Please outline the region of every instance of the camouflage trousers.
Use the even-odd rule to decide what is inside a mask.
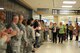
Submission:
[[[23,50],[24,52],[22,53],[31,53],[33,48],[32,45],[33,44],[27,44],[29,45],[25,47],[25,45]]]
[[[1,50],[0,48],[0,53],[6,53],[6,50]]]
[[[20,53],[20,46],[12,46],[12,53]]]

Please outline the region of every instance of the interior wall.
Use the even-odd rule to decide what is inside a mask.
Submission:
[[[54,22],[58,24],[58,16],[54,16]]]
[[[69,22],[70,21],[74,27],[76,22],[76,17],[79,23],[80,21],[80,16],[78,15],[74,15],[72,16],[58,16],[58,20],[57,18],[58,22],[58,26],[60,22],[63,22],[64,24],[68,24]]]
[[[56,16],[58,15],[54,16],[54,14],[52,17],[48,16],[43,16],[42,19],[45,20],[43,19],[48,19],[50,23],[51,22],[56,22],[58,26],[60,22],[64,22],[62,23],[65,24],[65,25],[69,23],[69,21],[73,23],[72,24],[74,27],[76,22],[76,17],[78,21],[80,24],[80,15],[68,15],[64,16],[66,15],[62,15]]]
[[[45,23],[46,21],[49,26],[50,22],[54,22],[54,16],[52,15],[47,16],[49,15],[42,15],[42,21],[43,19]]]
[[[6,15],[6,21],[4,22],[9,23],[10,23],[12,19],[12,15],[16,13],[17,14],[22,14],[23,15],[25,19],[29,19],[32,18],[32,10],[26,7],[19,3],[15,0],[0,0],[0,8],[4,8],[3,11],[5,11]]]
[[[36,19],[40,20],[40,16],[41,15],[37,14],[34,10],[32,14],[33,19]]]

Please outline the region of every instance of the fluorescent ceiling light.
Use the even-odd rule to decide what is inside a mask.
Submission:
[[[62,7],[64,7],[71,8],[72,6],[63,5]]]
[[[0,10],[4,10],[4,8],[0,8]]]
[[[63,4],[76,4],[76,1],[63,1]]]

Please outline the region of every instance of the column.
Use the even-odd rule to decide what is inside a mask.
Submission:
[[[40,21],[42,19],[42,15],[38,15],[40,16]]]
[[[58,16],[54,16],[54,23],[55,21],[58,25]]]

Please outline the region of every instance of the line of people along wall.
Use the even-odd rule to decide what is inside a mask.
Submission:
[[[6,13],[2,11],[0,11],[0,53],[28,53],[35,52],[35,48],[38,48],[43,44],[44,40],[44,35],[43,37],[44,33],[43,34],[44,30],[44,21],[42,20],[34,20],[31,18],[29,19],[25,19],[23,15],[22,14],[18,14],[16,13],[12,14],[12,18],[10,20],[10,17],[8,21],[7,19],[8,22],[6,22]]]
[[[44,26],[48,23],[44,23],[44,21],[42,20],[33,20],[32,18],[28,19],[25,19],[23,15],[22,14],[18,14],[16,13],[12,14],[12,16],[11,20],[8,20],[6,21],[9,21],[9,23],[7,22],[8,23],[5,22],[6,20],[6,13],[2,12],[4,11],[0,11],[0,52],[3,53],[28,53],[35,52],[35,48],[37,48],[41,46],[45,40],[46,39],[46,35],[48,35],[48,32],[47,31],[52,30],[51,32],[53,32],[53,37],[50,38],[53,38],[53,42],[56,42],[56,36],[55,36],[57,31],[58,32],[59,32],[59,36],[60,34],[59,38],[59,42],[63,43],[64,33],[65,35],[65,28],[64,30],[65,26],[64,27],[63,23],[60,23],[60,26],[62,27],[56,28],[57,27],[56,23],[52,23],[52,27],[50,26],[49,30],[47,29],[49,28]],[[73,30],[73,26],[71,24],[69,28],[71,30]],[[72,40],[72,31],[69,32],[71,32],[70,35],[71,33],[70,40]],[[77,24],[76,27],[77,31],[79,29]],[[76,40],[79,40],[77,38],[79,37],[77,36],[76,35]],[[56,31],[57,28],[59,30]],[[67,31],[66,32],[67,34]]]

